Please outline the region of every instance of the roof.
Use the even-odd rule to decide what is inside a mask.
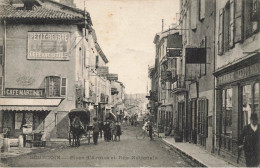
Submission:
[[[57,5],[54,7],[50,7],[46,5],[45,4],[47,0],[43,3],[43,2],[36,0],[35,1],[32,10],[25,10],[25,9],[21,7],[17,7],[14,5],[8,4],[0,5],[0,20],[4,19],[9,20],[20,20],[18,21],[25,20],[44,20],[49,21],[47,20],[52,20],[59,21],[57,20],[64,21],[77,21],[78,24],[83,24],[84,22],[84,16],[85,12],[79,9],[67,6],[51,0],[48,0],[50,4],[51,3]],[[92,25],[92,23],[88,12],[86,12],[86,17],[87,23]]]
[[[105,63],[108,63],[108,61],[107,57],[106,57],[98,43],[96,41],[95,47],[97,51],[98,52]]]
[[[14,7],[10,5],[1,5],[0,8],[0,19],[9,19],[13,20],[18,19],[49,19],[53,20],[57,19],[66,20],[79,20],[81,17],[77,15],[70,14],[65,12],[52,9],[50,9],[40,6],[34,6],[33,10],[29,10],[17,9]]]

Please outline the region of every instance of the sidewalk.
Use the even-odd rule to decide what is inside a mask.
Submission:
[[[206,167],[235,167],[235,166],[209,153],[205,150],[193,144],[181,142],[176,143],[174,139],[175,138],[168,137],[170,138],[164,138],[166,136],[161,136],[162,138],[160,138],[162,142],[178,151],[192,159],[195,160],[202,165]]]

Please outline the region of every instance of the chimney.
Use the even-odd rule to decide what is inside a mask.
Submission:
[[[74,0],[60,0],[60,3],[71,7],[76,8],[76,3],[75,5]]]

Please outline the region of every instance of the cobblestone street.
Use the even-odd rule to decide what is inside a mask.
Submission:
[[[154,141],[150,141],[148,137],[142,140],[137,140],[135,136],[136,131],[138,131],[139,127],[133,127],[129,126],[127,127],[123,127],[124,134],[123,135],[120,142],[106,142],[102,139],[96,147],[93,143],[89,145],[83,142],[81,146],[77,148],[70,147],[60,148],[51,149],[43,152],[27,154],[16,157],[1,159],[2,163],[7,166],[24,167],[35,167],[58,166],[68,167],[87,166],[107,166],[114,167],[127,166],[131,167],[150,166],[159,167],[157,166],[170,167],[176,166],[181,167],[186,167],[191,165],[184,161],[184,159],[177,154],[172,151],[170,152],[169,148],[161,143],[159,139],[155,139]]]

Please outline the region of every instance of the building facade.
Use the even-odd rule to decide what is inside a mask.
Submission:
[[[22,129],[23,125],[32,125],[32,132],[39,132],[43,131],[46,133],[47,141],[56,138],[67,138],[69,126],[68,112],[75,108],[86,108],[90,110],[91,114],[91,122],[93,117],[97,117],[100,121],[104,120],[106,110],[110,108],[109,103],[111,100],[111,82],[106,65],[108,61],[97,41],[97,37],[93,28],[90,16],[88,12],[75,8],[72,0],[67,6],[66,1],[62,3],[50,0],[41,1],[39,0],[28,1],[24,0],[16,4],[5,1],[1,2],[0,15],[1,22],[0,35],[0,50],[1,54],[0,65],[0,79],[1,84],[0,95],[0,131],[10,138],[18,138],[22,133]]]
[[[239,137],[244,126],[250,123],[250,117],[253,112],[260,116],[259,105],[259,93],[260,65],[259,47],[260,33],[259,1],[250,0],[246,1],[240,0],[226,0],[224,1],[216,1],[216,31],[215,38],[217,42],[216,49],[216,70],[214,74],[216,78],[216,149],[220,155],[232,161],[236,160],[238,153],[237,149]],[[245,162],[243,156],[241,159],[242,163]]]
[[[215,1],[203,0],[180,0],[180,18],[181,32],[183,39],[182,72],[184,80],[185,93],[178,100],[178,112],[179,120],[179,124],[180,130],[183,134],[183,140],[187,142],[191,142],[205,148],[208,152],[212,151],[214,144],[213,116],[214,112],[214,76],[212,75],[214,71],[215,52],[214,48],[215,44],[214,34],[215,26]]]

